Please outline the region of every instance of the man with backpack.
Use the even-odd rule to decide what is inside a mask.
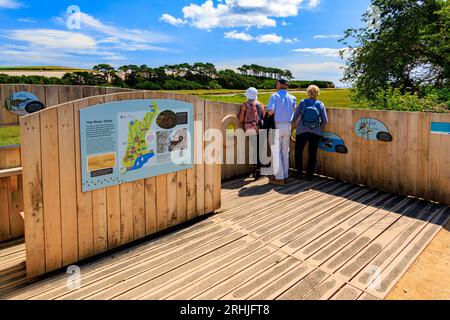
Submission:
[[[307,171],[305,178],[309,180],[313,179],[315,169],[317,160],[317,155],[318,147],[328,120],[328,119],[325,107],[323,103],[317,99],[320,93],[320,89],[314,85],[310,85],[307,90],[308,99],[302,100],[296,110],[292,118],[292,125],[296,127],[296,142],[295,157],[297,173],[295,177],[300,179],[303,178],[303,152],[307,143],[309,145],[308,149],[309,153]]]
[[[284,186],[289,176],[289,162],[291,130],[291,121],[296,105],[296,99],[294,95],[289,94],[287,90],[289,86],[289,80],[285,78],[280,78],[277,83],[277,89],[278,91],[271,96],[268,107],[268,112],[269,116],[274,116],[275,127],[278,132],[279,140],[272,147],[272,156],[274,169],[275,179],[271,179],[269,183],[279,186]]]

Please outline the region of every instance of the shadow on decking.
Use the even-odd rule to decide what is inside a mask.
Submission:
[[[261,197],[267,196],[270,193],[295,196],[307,191],[315,191],[355,202],[378,209],[380,209],[437,224],[441,226],[446,220],[450,214],[450,210],[441,216],[441,219],[436,219],[429,221],[430,215],[424,211],[434,212],[445,207],[443,205],[412,197],[399,195],[345,182],[317,175],[313,181],[298,180],[290,178],[286,186],[275,186],[268,183],[266,178],[258,182],[251,178],[243,178],[237,181],[236,180],[227,182],[223,188],[226,190],[234,190],[238,189],[237,193],[240,198]],[[450,221],[444,228],[450,231]],[[320,201],[311,205],[314,206],[320,205]]]

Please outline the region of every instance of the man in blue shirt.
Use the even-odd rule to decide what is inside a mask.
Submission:
[[[328,120],[326,109],[323,103],[317,99],[320,93],[320,89],[314,85],[310,85],[307,90],[307,94],[309,98],[301,101],[292,118],[292,125],[296,127],[296,144],[295,157],[297,173],[294,177],[299,178],[303,178],[303,153],[306,145],[308,142],[308,162],[306,178],[308,180],[312,180],[317,161],[317,155],[318,147]]]
[[[285,78],[281,78],[277,83],[277,89],[278,91],[271,96],[267,110],[270,116],[274,115],[275,126],[279,134],[279,141],[276,141],[274,145],[272,145],[272,153],[275,179],[270,180],[270,184],[281,185],[285,185],[286,180],[289,178],[289,164],[291,129],[291,121],[296,105],[296,98],[288,93],[287,90],[289,86],[289,80]]]

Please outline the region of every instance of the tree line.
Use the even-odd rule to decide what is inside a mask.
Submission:
[[[274,89],[276,80],[283,76],[293,80],[292,71],[254,65],[245,65],[238,68],[238,72],[231,70],[217,70],[214,64],[197,62],[193,64],[186,63],[156,67],[150,67],[146,65],[126,65],[116,68],[108,64],[100,64],[93,67],[91,71],[68,72],[61,78],[38,76],[9,76],[5,74],[0,74],[0,83],[48,84],[73,85],[112,86],[127,88],[147,90],[187,90],[210,89],[245,89],[249,87],[255,87],[261,89]],[[335,88],[334,82],[329,81],[309,80],[299,81],[294,79],[291,83],[291,88],[305,88],[311,84],[315,84],[322,88]]]

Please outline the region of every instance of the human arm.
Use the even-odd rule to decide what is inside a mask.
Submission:
[[[273,116],[275,111],[275,99],[273,95],[270,98],[269,103],[267,109],[267,113],[270,115],[268,116]]]
[[[264,118],[266,113],[266,110],[264,109],[266,109],[263,103],[260,103],[261,111],[263,119]]]
[[[322,131],[324,131],[326,126],[328,122],[328,117],[325,106],[324,105],[323,103],[322,106],[321,110],[322,114],[322,120],[321,127]]]
[[[244,123],[245,121],[246,112],[246,108],[245,104],[242,104],[241,106],[239,118],[241,123]]]
[[[300,102],[297,108],[296,108],[291,120],[291,124],[294,125],[296,125],[297,124],[300,117],[301,117],[303,106],[303,104],[304,103]]]

